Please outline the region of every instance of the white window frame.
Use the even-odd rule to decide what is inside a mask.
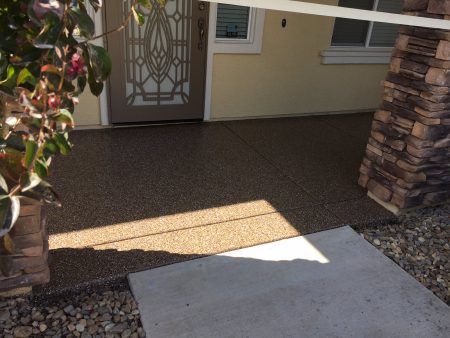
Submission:
[[[329,48],[321,52],[320,55],[322,58],[321,64],[389,64],[392,55],[393,47],[370,47],[370,39],[372,35],[374,25],[374,21],[370,21],[365,41],[365,47],[343,46],[332,46],[331,43]],[[372,11],[376,11],[379,4],[379,0],[375,0],[373,6]]]
[[[210,20],[210,29],[209,33],[212,38],[213,36],[213,43],[211,47],[214,53],[229,54],[260,54],[262,50],[262,42],[264,25],[265,15],[265,10],[251,7],[249,13],[247,39],[227,38],[216,38],[217,10],[217,3],[211,3],[210,7],[211,15],[214,20]]]

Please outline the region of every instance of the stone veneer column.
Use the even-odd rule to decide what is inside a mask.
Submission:
[[[389,71],[384,84],[384,97],[380,109],[375,113],[364,159],[360,169],[359,185],[367,188],[372,195],[395,209],[403,209],[438,204],[450,199],[450,31],[406,26],[401,26],[391,61]],[[405,0],[404,7],[405,14],[445,19],[450,19],[450,0]]]

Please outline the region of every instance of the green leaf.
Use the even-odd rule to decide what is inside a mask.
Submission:
[[[77,7],[71,7],[68,11],[68,13],[72,20],[74,25],[75,25],[79,28],[80,34],[84,37],[89,38],[93,37],[93,36],[95,32],[95,26],[93,21],[90,16],[79,8]]]
[[[59,197],[52,187],[49,183],[45,181],[41,181],[39,185],[34,188],[22,193],[22,195],[33,199],[42,202],[60,207],[61,205],[59,198]]]
[[[57,133],[54,137],[54,139],[60,150],[61,154],[66,155],[70,153],[71,147],[71,146],[64,135],[65,134],[61,134]]]
[[[106,80],[109,76],[111,72],[112,67],[112,63],[110,57],[105,49],[101,47],[88,43],[87,48],[89,59],[89,64],[92,69],[92,74],[94,75],[97,82]]]
[[[46,17],[46,22],[39,34],[34,41],[34,47],[41,49],[49,49],[54,48],[64,28],[64,21],[60,21],[58,17],[53,13],[49,12]]]
[[[41,180],[40,176],[36,173],[32,172],[26,172],[20,177],[20,181],[21,191],[25,192],[35,187],[40,184]]]
[[[33,75],[27,68],[23,68],[18,75],[16,83],[18,87],[19,86],[22,84],[28,83],[34,86],[35,84],[36,86],[36,79]]]
[[[86,76],[80,76],[77,78],[78,88],[78,89],[80,93],[84,91],[87,81]]]
[[[20,202],[17,196],[10,197],[6,195],[2,195],[4,196],[0,196],[0,237],[2,237],[8,233],[17,220],[19,216],[20,210]]]
[[[103,82],[101,81],[96,81],[95,77],[93,74],[93,72],[92,67],[88,66],[88,82],[91,93],[96,96],[99,96],[103,90]]]
[[[51,154],[57,154],[59,148],[55,141],[51,139],[46,139],[45,144],[44,150],[46,150]]]
[[[18,74],[17,68],[10,64],[7,68],[7,76],[5,80],[0,81],[0,85],[1,84],[9,88],[12,88],[16,86],[16,81]]]
[[[27,169],[28,168],[31,166],[36,154],[38,150],[38,146],[36,142],[33,140],[28,140],[26,143],[26,149],[25,154],[24,165]]]
[[[56,115],[55,120],[59,122],[68,124],[68,125],[72,126],[74,125],[74,121],[71,113],[66,109],[60,109],[59,113]]]
[[[141,10],[133,6],[132,8],[132,12],[135,20],[138,25],[141,26],[145,23],[145,17]]]
[[[152,4],[150,0],[138,0],[138,4],[148,9],[152,9]]]
[[[9,191],[7,183],[3,176],[3,175],[0,174],[0,188],[2,193],[7,194]]]
[[[35,170],[39,177],[44,178],[48,175],[48,170],[46,162],[41,159],[37,159],[35,165]]]
[[[17,132],[12,134],[11,134],[7,140],[6,139],[7,146],[19,151],[23,151],[26,149],[23,138],[22,139],[21,133]]]

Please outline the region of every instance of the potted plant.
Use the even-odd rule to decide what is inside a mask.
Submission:
[[[58,196],[46,180],[53,157],[60,154],[65,155],[70,152],[72,145],[67,134],[74,128],[73,114],[80,95],[87,86],[93,94],[99,96],[103,89],[103,83],[111,72],[111,61],[105,49],[94,44],[95,36],[95,27],[86,7],[91,6],[97,11],[101,6],[101,0],[2,0],[0,4],[0,291],[49,282],[49,271],[47,263],[48,242],[42,208],[43,203],[59,205]],[[145,23],[140,6],[151,6],[151,0],[135,0],[122,26],[114,30],[121,30],[133,16],[139,25]]]

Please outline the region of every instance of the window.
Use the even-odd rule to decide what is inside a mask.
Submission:
[[[353,46],[376,47],[393,47],[398,29],[397,25],[388,24],[346,19],[340,18],[336,18],[332,40],[332,46]],[[370,10],[371,9],[384,12],[395,13],[401,13],[403,4],[403,0],[339,0],[339,6]]]
[[[212,19],[210,16],[211,38],[213,39],[210,43],[212,53],[227,53],[250,54],[257,54],[261,53],[265,13],[266,10],[249,7],[224,4],[216,4],[212,3],[210,8]]]
[[[231,5],[223,4],[218,4],[217,11],[216,38],[237,39],[248,39],[248,35],[250,15],[250,8],[248,7]]]
[[[359,63],[371,63],[378,64],[389,63],[391,52],[397,35],[398,25],[347,19],[341,18],[336,18],[331,43],[332,48],[322,52],[322,63],[326,64]],[[379,11],[391,13],[401,13],[403,4],[403,0],[339,0],[339,6],[359,9]]]

